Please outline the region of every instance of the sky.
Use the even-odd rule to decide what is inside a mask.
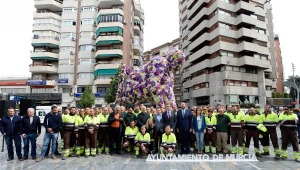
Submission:
[[[30,75],[29,71],[30,57],[32,32],[33,14],[35,10],[34,5],[34,0],[0,0],[0,19],[2,24],[0,26],[0,56],[1,60],[0,65],[0,77],[7,76],[11,76]],[[294,62],[296,68],[295,75],[300,75],[300,53],[298,52],[300,36],[299,28],[300,24],[298,16],[300,16],[298,12],[300,4],[300,0],[289,0],[288,4],[285,0],[272,0],[274,29],[275,33],[279,35],[283,60],[285,78],[292,74],[292,62]],[[144,39],[144,47],[145,51],[175,39],[179,37],[179,19],[178,0],[140,0],[143,9],[145,14]]]

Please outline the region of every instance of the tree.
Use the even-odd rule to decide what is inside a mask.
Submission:
[[[80,107],[86,108],[87,107],[92,107],[94,105],[95,101],[95,96],[93,92],[92,91],[92,87],[88,86],[86,86],[85,89],[84,93],[83,93],[79,102],[80,102]]]
[[[297,86],[298,88],[300,85],[300,78],[297,74],[295,77],[295,83]],[[288,82],[292,82],[293,84],[294,81],[293,76],[289,76],[287,80]]]
[[[114,77],[111,78],[111,83],[110,81],[111,86],[108,91],[108,93],[104,98],[105,102],[108,103],[113,103],[115,102],[118,88],[119,78],[119,73],[121,68],[119,67],[116,74],[115,73]]]

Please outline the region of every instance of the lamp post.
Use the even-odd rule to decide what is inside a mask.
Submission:
[[[293,75],[293,83],[296,84],[295,81],[294,70],[295,72],[295,67],[294,63],[292,63],[292,67]]]

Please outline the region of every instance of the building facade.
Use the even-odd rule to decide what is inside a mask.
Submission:
[[[187,56],[187,60],[184,64],[181,80],[183,84],[183,101],[186,101],[190,106],[211,104],[215,106],[218,104],[228,105],[229,104],[253,104],[263,106],[266,102],[266,98],[270,97],[274,89],[276,89],[276,78],[277,78],[272,17],[272,7],[269,1],[261,0],[252,0],[248,1],[240,0],[205,0],[201,1],[195,0],[179,0],[180,30],[180,46],[184,51]]]
[[[276,33],[275,38],[275,45],[274,43],[275,47],[276,60],[277,68],[277,74],[278,78],[277,76],[276,87],[276,92],[280,93],[284,93],[284,88],[283,83],[285,79],[284,76],[284,70],[282,60],[281,50],[279,37]]]
[[[115,75],[121,63],[131,66],[139,66],[142,62],[144,13],[138,0],[41,0],[37,0],[35,4],[36,11],[34,15],[33,36],[32,42],[33,50],[31,54],[32,63],[30,66],[31,78],[28,82],[32,93],[62,93],[62,106],[77,106],[81,96],[87,86],[92,87],[96,98],[95,104],[100,107],[105,104],[104,97],[107,93],[110,86],[111,77]]]
[[[144,53],[143,58],[143,62],[146,63],[150,61],[153,57],[160,56],[165,56],[172,47],[180,48],[179,47],[179,45],[180,41],[178,37],[177,39],[176,39],[172,41],[161,45],[145,52]],[[179,70],[178,72],[174,73],[174,87],[173,89],[175,97],[176,103],[179,106],[182,99],[181,80],[181,75]]]

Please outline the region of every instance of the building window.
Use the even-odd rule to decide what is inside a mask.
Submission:
[[[221,9],[217,9],[215,12],[215,14],[219,14],[218,13],[223,15],[230,16],[232,15],[230,13],[226,11]]]
[[[61,47],[60,48],[60,52],[71,52],[69,51],[75,52],[75,47],[63,46]]]
[[[97,11],[99,10],[95,7],[91,6],[92,7],[82,7],[82,12],[88,12]]]
[[[74,59],[60,59],[59,61],[59,65],[74,65]]]
[[[108,92],[108,89],[110,88],[106,87],[97,87],[97,93],[103,93]]]
[[[92,73],[78,73],[78,79],[89,79],[94,77],[94,74]]]
[[[232,29],[232,26],[228,24],[220,23],[219,22],[219,27],[224,28],[230,30]]]
[[[80,47],[80,51],[90,51],[95,50],[95,46],[93,45],[81,45]]]
[[[63,26],[73,26],[71,25],[75,26],[76,25],[76,21],[72,20],[63,20],[62,23]]]
[[[137,59],[133,59],[133,66],[140,66],[140,61]]]
[[[96,36],[95,32],[87,31],[83,31],[85,32],[80,32],[80,38],[83,37],[91,37]]]
[[[268,60],[268,56],[267,55],[259,54],[254,54],[253,57],[259,59]]]
[[[81,25],[92,25],[97,22],[93,19],[82,19],[81,21]]]
[[[76,34],[74,33],[68,32],[70,33],[61,33],[61,38],[76,38]]]
[[[85,89],[85,87],[77,87],[77,93],[84,93]]]
[[[59,78],[67,78],[71,77],[71,74],[67,73],[61,73],[60,75],[59,73]]]
[[[63,12],[66,13],[76,13],[77,12],[77,8],[63,8]]]
[[[95,64],[95,61],[92,59],[79,59],[79,64]]]
[[[124,18],[122,15],[118,14],[113,14],[115,15],[102,15],[98,16],[100,17],[100,21],[98,17],[98,21],[101,23],[112,22],[123,22]]]
[[[223,56],[234,57],[234,56],[233,52],[232,52],[221,50],[221,56]]]
[[[72,91],[73,93],[72,88],[62,88],[62,92],[65,93],[72,93]]]
[[[61,21],[55,19],[49,18],[42,18],[40,19],[34,19],[34,25],[52,25],[59,26],[61,25]]]

